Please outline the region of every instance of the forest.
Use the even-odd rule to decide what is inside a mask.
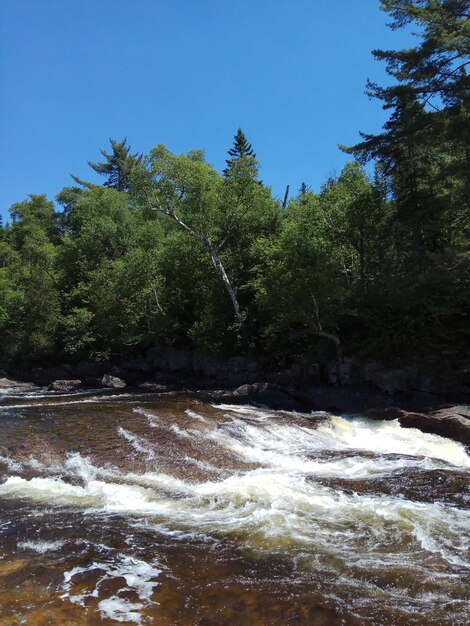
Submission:
[[[73,176],[73,184],[58,191],[55,200],[35,194],[10,206],[10,218],[0,225],[0,356],[5,362],[101,360],[140,353],[156,344],[193,348],[216,355],[266,355],[279,360],[306,359],[316,361],[353,355],[395,363],[420,363],[432,369],[466,363],[470,346],[470,79],[466,70],[470,62],[470,9],[468,0],[381,0],[381,5],[393,29],[411,28],[418,34],[415,47],[404,50],[375,50],[372,55],[387,67],[390,85],[367,84],[367,94],[387,111],[388,119],[379,135],[362,133],[359,144],[340,147],[352,157],[338,176],[326,180],[319,191],[312,190],[307,182],[280,201],[261,180],[255,149],[240,128],[228,150],[225,170],[217,172],[198,149],[178,156],[159,144],[147,154],[135,153],[126,140],[111,139],[100,162],[88,162],[102,185]]]

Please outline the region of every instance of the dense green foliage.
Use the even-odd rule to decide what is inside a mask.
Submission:
[[[382,8],[393,18],[393,29],[413,22],[421,29],[419,46],[406,51],[375,51],[395,80],[389,88],[368,84],[369,95],[381,100],[390,117],[379,135],[362,134],[363,142],[345,150],[357,157],[315,194],[304,182],[298,194],[285,208],[259,179],[257,158],[242,130],[238,129],[222,175],[209,165],[200,150],[177,156],[159,145],[146,156],[131,153],[126,141],[111,141],[112,153],[102,152],[106,162],[88,164],[107,179],[102,187],[73,177],[80,186],[66,187],[57,194],[57,208],[43,196],[34,195],[10,207],[11,223],[0,225],[0,351],[8,359],[81,358],[111,358],[115,355],[137,353],[156,343],[189,346],[220,354],[252,353],[284,358],[324,359],[349,353],[373,356],[386,361],[425,360],[430,363],[465,358],[469,347],[470,260],[470,84],[465,70],[469,60],[469,3],[462,0],[382,0]],[[363,166],[373,160],[376,174],[371,180]]]

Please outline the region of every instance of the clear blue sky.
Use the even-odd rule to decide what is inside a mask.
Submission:
[[[4,0],[0,2],[0,118],[1,156],[0,211],[5,214],[8,206],[32,193],[46,193],[51,199],[65,185],[71,184],[69,172],[96,181],[85,162],[99,160],[99,148],[108,148],[108,138],[127,138],[133,149],[145,152],[160,142],[176,153],[203,146],[209,161],[220,170],[236,130],[240,125],[253,145],[261,165],[261,177],[279,197],[288,183],[295,192],[304,180],[316,190],[328,175],[340,170],[346,159],[336,145],[356,143],[359,130],[377,132],[386,118],[379,103],[363,95],[367,77],[382,82],[386,79],[384,69],[371,55],[371,49],[406,47],[410,36],[386,28],[387,16],[379,10],[379,0]]]

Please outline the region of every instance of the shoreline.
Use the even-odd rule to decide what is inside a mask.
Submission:
[[[232,386],[210,385],[207,381],[190,378],[176,382],[164,382],[162,376],[159,382],[149,379],[135,385],[129,385],[122,379],[108,374],[103,377],[100,385],[89,385],[78,379],[52,379],[47,386],[7,376],[0,378],[0,389],[21,393],[29,391],[33,392],[47,388],[51,395],[62,393],[72,396],[81,392],[93,391],[104,394],[140,394],[189,393],[207,402],[264,406],[274,410],[297,411],[306,413],[320,411],[363,415],[374,420],[386,421],[397,419],[403,428],[416,428],[422,432],[436,434],[464,444],[470,450],[470,404],[435,394],[415,392],[388,393],[358,386],[312,385],[308,388],[291,384],[284,385],[265,381]]]

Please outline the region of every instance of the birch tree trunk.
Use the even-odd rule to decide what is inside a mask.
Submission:
[[[244,320],[244,316],[241,311],[239,303],[229,278],[221,260],[218,250],[210,241],[206,235],[197,232],[180,219],[174,210],[157,207],[152,207],[153,210],[164,213],[172,219],[184,230],[190,235],[196,239],[204,246],[210,257],[218,276],[229,296],[237,319],[241,324]]]

